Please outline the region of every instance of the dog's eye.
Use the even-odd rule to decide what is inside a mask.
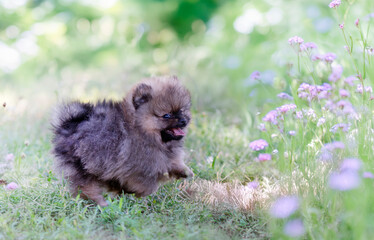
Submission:
[[[170,114],[166,114],[162,116],[164,119],[170,119],[171,117],[171,115]]]

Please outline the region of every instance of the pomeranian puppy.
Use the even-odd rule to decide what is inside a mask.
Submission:
[[[132,89],[122,101],[103,101],[95,104],[76,102],[64,104],[57,109],[53,124],[53,152],[58,170],[67,181],[73,197],[79,195],[85,199],[91,199],[101,206],[108,206],[103,196],[104,190],[118,194],[123,193],[133,193],[138,197],[143,197],[155,192],[160,184],[170,179],[193,177],[193,172],[184,164],[183,140],[191,117],[190,113],[191,101],[189,92],[176,77],[159,77],[149,79],[136,85]]]

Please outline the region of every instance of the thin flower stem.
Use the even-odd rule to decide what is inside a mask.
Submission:
[[[352,54],[353,50],[353,44],[351,49],[350,45],[351,46],[352,45],[348,43],[345,33],[344,29],[342,29],[342,31],[345,42],[349,49],[349,54],[352,61],[355,67],[357,75],[358,73],[359,75],[359,70],[356,62],[355,62]]]

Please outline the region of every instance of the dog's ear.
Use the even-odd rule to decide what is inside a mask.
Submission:
[[[133,104],[135,109],[137,109],[143,104],[151,100],[152,98],[152,94],[151,96],[152,91],[152,87],[146,84],[142,83],[135,88],[132,98]]]

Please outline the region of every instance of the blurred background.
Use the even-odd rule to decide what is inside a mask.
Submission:
[[[304,1],[270,0],[229,0],[83,0],[0,0],[0,100],[18,111],[34,106],[36,114],[44,115],[42,109],[48,109],[58,100],[69,99],[93,100],[106,97],[120,99],[133,83],[143,78],[158,75],[176,75],[183,80],[192,92],[195,111],[220,112],[228,122],[236,124],[246,121],[250,121],[259,109],[275,101],[277,92],[287,91],[287,78],[297,55],[289,47],[287,39],[298,34],[307,42],[314,41],[322,52],[334,51],[338,56],[344,53],[344,42],[339,31],[334,14],[336,11],[329,8],[327,0]],[[365,13],[366,9],[371,7],[371,1],[364,1],[361,5],[356,3],[350,12],[357,16]],[[250,78],[250,74],[256,70],[261,72],[261,83]]]

